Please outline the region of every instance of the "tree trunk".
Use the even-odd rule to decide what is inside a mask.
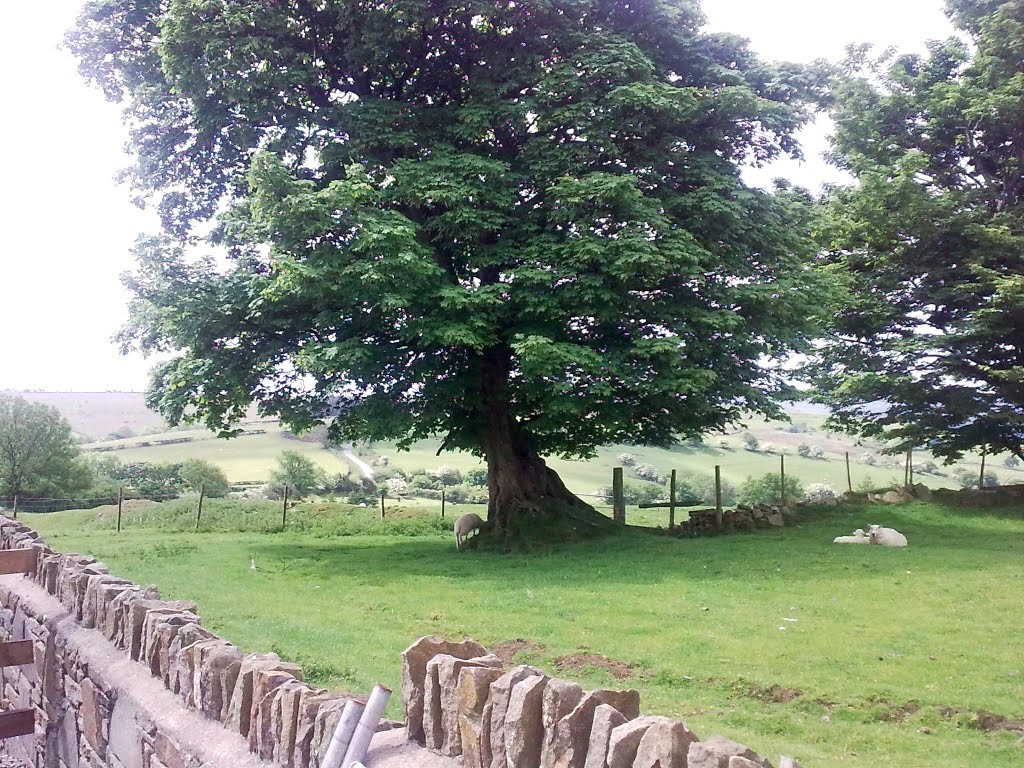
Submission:
[[[548,467],[533,447],[528,434],[509,413],[508,384],[509,354],[493,351],[486,356],[482,382],[483,403],[480,441],[487,462],[489,495],[488,524],[497,536],[504,538],[573,538],[612,526],[611,521],[569,491],[555,472]]]

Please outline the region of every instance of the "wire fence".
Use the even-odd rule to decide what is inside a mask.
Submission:
[[[48,513],[71,510],[92,509],[102,506],[117,505],[119,501],[117,494],[109,496],[102,496],[67,498],[43,497],[26,497],[14,496],[0,499],[0,508],[13,514],[20,513]],[[166,501],[181,498],[181,493],[141,493],[126,489],[120,498],[121,501],[144,499],[155,501]]]

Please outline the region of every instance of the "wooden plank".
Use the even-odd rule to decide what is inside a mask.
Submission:
[[[12,549],[8,550],[0,550],[0,574],[30,573],[35,570],[36,558],[36,553],[35,549]]]
[[[14,709],[0,712],[0,739],[3,739],[33,734],[35,729],[35,712],[31,707],[24,709]]]
[[[35,663],[33,645],[32,640],[20,640],[0,643],[0,667],[28,665]]]

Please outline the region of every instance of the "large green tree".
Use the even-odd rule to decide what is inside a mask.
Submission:
[[[66,497],[86,490],[92,483],[92,473],[86,462],[82,459],[73,437],[71,426],[55,408],[38,403],[31,402],[18,395],[0,393],[0,499],[10,499],[14,497]]]
[[[928,55],[885,56],[873,61],[865,48],[853,54],[834,85],[835,155],[838,163],[858,177],[858,187],[834,191],[828,204],[830,212],[826,246],[836,274],[849,288],[845,309],[837,315],[837,331],[812,372],[838,423],[862,435],[892,440],[893,449],[923,444],[951,461],[969,449],[1024,452],[1024,2],[950,2],[947,10],[965,37],[930,43]]]
[[[738,166],[790,152],[816,79],[796,68],[765,65],[735,36],[702,33],[699,6],[691,0],[600,0],[324,2],[93,0],[68,41],[85,75],[126,106],[138,163],[132,178],[162,212],[166,233],[140,242],[126,346],[174,354],[156,369],[148,401],[174,423],[191,414],[224,431],[255,401],[299,430],[324,421],[337,441],[444,437],[443,448],[475,451],[487,458],[491,521],[508,533],[516,519],[556,517],[592,525],[603,519],[565,489],[542,455],[587,456],[597,445],[613,442],[663,443],[724,426],[748,411],[771,413],[786,384],[770,363],[805,340],[819,296],[808,289],[806,200],[795,191],[761,192],[744,186]],[[226,263],[188,258],[183,243],[217,212],[212,238],[231,254]]]

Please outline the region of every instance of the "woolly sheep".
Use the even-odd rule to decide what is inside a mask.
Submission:
[[[834,539],[833,543],[848,544],[867,544],[871,543],[870,539],[863,529],[858,528],[849,536],[839,536]]]
[[[886,528],[879,525],[870,525],[868,533],[870,543],[875,544],[892,547],[905,547],[909,544],[907,538],[897,530],[890,528]]]
[[[467,513],[457,518],[454,527],[454,531],[457,549],[460,549],[470,533],[474,531],[478,532],[485,523],[480,516],[474,513]]]

